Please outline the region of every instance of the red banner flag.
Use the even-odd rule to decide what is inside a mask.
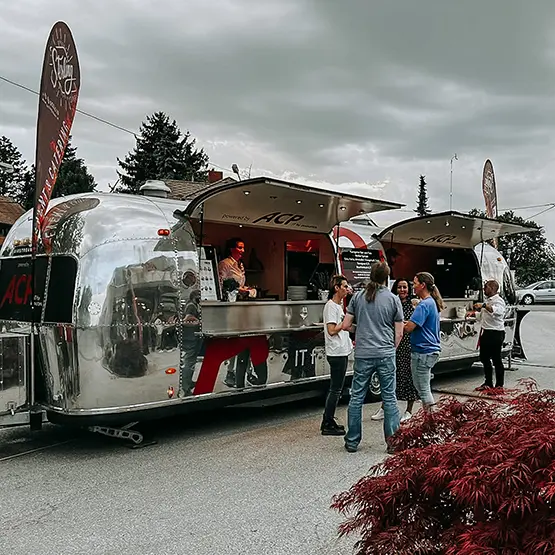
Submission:
[[[42,70],[38,112],[36,146],[36,181],[34,202],[32,248],[33,256],[37,251],[39,236],[56,181],[68,141],[76,110],[80,86],[80,70],[76,48],[70,29],[64,22],[57,22],[52,28],[46,46]]]
[[[496,185],[493,167],[491,162],[488,158],[484,164],[483,173],[482,186],[486,209],[486,214],[488,218],[497,218],[498,213],[497,208],[497,198]]]
[[[486,210],[486,216],[489,218],[497,218],[498,214],[496,185],[495,178],[492,162],[488,159],[487,159],[484,165],[483,172],[482,186]],[[493,239],[493,245],[496,249],[498,245],[497,239]]]

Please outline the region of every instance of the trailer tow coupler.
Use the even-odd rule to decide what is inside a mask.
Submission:
[[[104,426],[92,426],[88,427],[88,431],[111,437],[126,440],[132,442],[128,446],[133,449],[140,448],[156,444],[156,441],[151,441],[145,442],[143,434],[135,430],[129,429],[139,423],[137,422],[132,422],[120,428],[116,428]]]

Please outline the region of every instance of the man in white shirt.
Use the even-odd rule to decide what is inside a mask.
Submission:
[[[495,375],[496,379],[495,388],[502,388],[504,385],[504,368],[501,356],[501,352],[505,337],[505,321],[506,304],[499,294],[499,283],[495,280],[488,280],[484,286],[484,293],[486,297],[485,303],[474,305],[475,312],[479,312],[481,324],[480,349],[480,359],[484,367],[485,383],[476,389],[480,391],[493,387],[493,374],[492,361],[495,368]]]

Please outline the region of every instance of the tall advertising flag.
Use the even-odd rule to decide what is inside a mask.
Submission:
[[[42,69],[38,112],[36,146],[36,179],[34,201],[32,247],[33,259],[36,255],[39,238],[42,234],[45,217],[68,141],[77,106],[80,84],[80,70],[76,48],[70,29],[64,22],[57,22],[52,28],[47,42]]]
[[[486,214],[488,218],[497,218],[497,198],[495,178],[492,164],[489,159],[484,163],[483,173],[482,186],[486,209]]]
[[[486,210],[486,216],[489,218],[497,218],[498,214],[497,199],[496,185],[493,167],[491,162],[488,158],[484,165],[482,183],[482,187]],[[494,246],[497,249],[497,240],[493,240]]]

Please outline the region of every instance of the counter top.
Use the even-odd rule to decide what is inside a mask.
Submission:
[[[201,306],[234,306],[238,305],[243,306],[257,306],[262,305],[266,306],[271,305],[319,305],[323,306],[327,301],[315,300],[291,301],[280,301],[270,300],[266,301],[262,299],[257,300],[238,300],[234,302],[216,301],[201,301]]]
[[[237,330],[213,331],[203,332],[202,335],[206,337],[248,336],[269,335],[276,333],[286,333],[307,331],[316,330],[323,330],[323,323],[312,323],[305,326],[267,328],[258,330],[243,330],[241,331]]]

